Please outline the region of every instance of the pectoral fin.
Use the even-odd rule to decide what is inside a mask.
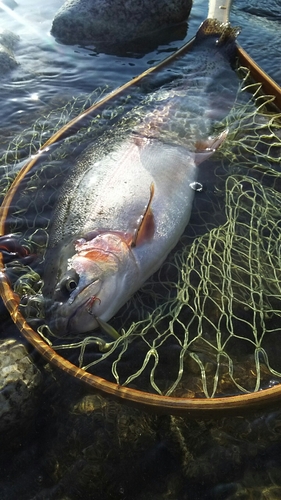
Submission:
[[[149,200],[144,212],[140,218],[139,224],[134,235],[131,243],[131,247],[139,246],[143,243],[152,239],[155,231],[155,224],[154,217],[151,206],[154,194],[154,184],[152,183],[150,187],[150,195]]]
[[[95,318],[99,326],[103,332],[107,334],[115,340],[117,340],[121,335],[108,323],[104,321],[100,318],[96,316],[95,317]]]
[[[100,242],[98,248],[95,243],[98,236],[108,233],[115,234],[121,237],[126,243],[130,247],[138,246],[152,239],[155,231],[155,222],[153,212],[151,206],[154,195],[154,183],[151,183],[150,188],[150,193],[147,205],[145,206],[144,211],[138,219],[136,229],[125,232],[116,230],[102,229],[96,229],[88,233],[82,238],[78,239],[74,242],[75,250],[80,254],[92,260],[107,260],[107,255],[101,255],[101,247]],[[104,253],[106,254],[107,248],[104,248]]]

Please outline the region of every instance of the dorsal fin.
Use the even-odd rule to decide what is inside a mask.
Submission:
[[[196,165],[198,165],[207,159],[217,150],[227,137],[228,133],[228,129],[226,129],[216,137],[209,137],[208,139],[204,140],[197,141],[196,144],[195,161]]]
[[[131,243],[131,247],[134,247],[143,243],[148,240],[152,239],[155,231],[155,225],[154,216],[151,207],[152,200],[154,195],[154,183],[151,183],[150,188],[150,195],[148,203],[143,214],[140,219],[140,222]]]

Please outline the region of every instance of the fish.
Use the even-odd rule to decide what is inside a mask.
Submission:
[[[129,132],[115,134],[104,147],[103,137],[81,154],[60,195],[51,224],[50,237],[46,255],[43,293],[47,303],[46,318],[51,331],[58,336],[85,334],[103,325],[105,330],[115,338],[119,336],[107,323],[153,273],[157,271],[179,240],[189,222],[195,192],[193,186],[198,177],[198,165],[211,156],[224,141],[228,133],[227,129],[214,136],[210,136],[212,121],[220,119],[228,113],[238,89],[238,78],[235,73],[237,30],[208,18],[198,30],[192,50],[192,67],[182,67],[174,78],[153,91],[137,114],[139,119]],[[223,101],[222,109],[213,109],[208,99],[218,102],[224,75],[232,82],[229,101]]]

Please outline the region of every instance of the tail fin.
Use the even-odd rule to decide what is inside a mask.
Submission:
[[[236,66],[235,65],[237,53],[236,39],[241,30],[237,27],[233,27],[228,23],[222,23],[215,19],[206,19],[201,25],[196,35],[196,41],[199,42],[210,39],[212,40],[214,37],[214,42],[217,48],[222,50],[226,57],[230,62],[232,66]]]
[[[219,37],[216,45],[223,45],[227,39],[227,41],[235,41],[241,30],[237,27],[233,27],[228,23],[222,23],[215,19],[206,19],[201,25],[198,30],[196,36],[196,40],[211,35]]]

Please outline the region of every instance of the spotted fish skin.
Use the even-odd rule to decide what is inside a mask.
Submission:
[[[211,123],[209,116],[213,111],[208,99],[220,93],[219,77],[223,74],[228,73],[237,80],[236,91],[239,85],[233,69],[236,51],[235,34],[232,29],[208,19],[198,31],[192,50],[194,65],[189,71],[184,68],[176,79],[152,93],[148,107],[136,111],[138,117],[130,133],[120,137],[107,148],[100,142],[89,147],[77,162],[61,196],[55,211],[47,254],[44,294],[51,306],[47,313],[50,327],[55,334],[63,335],[87,332],[97,327],[99,318],[107,322],[118,310],[160,266],[179,239],[189,221],[194,195],[192,184],[197,181],[198,165],[218,148],[228,134],[225,130],[215,138],[209,138]],[[226,116],[231,102],[223,110]]]

